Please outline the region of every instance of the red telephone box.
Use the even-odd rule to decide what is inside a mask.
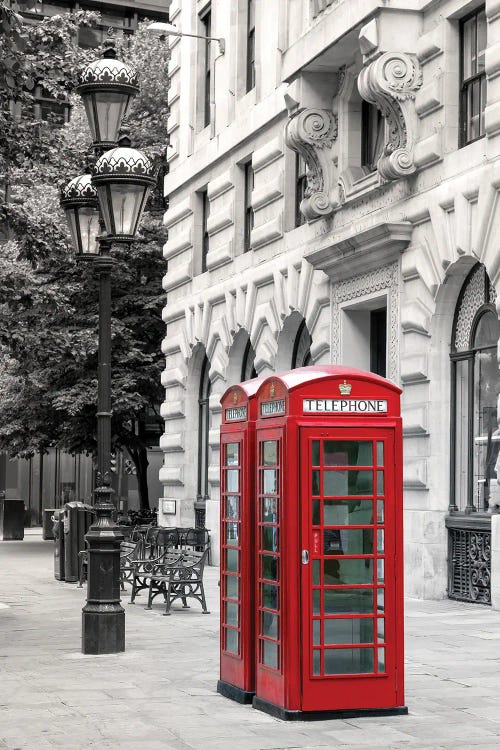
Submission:
[[[221,599],[220,658],[220,678],[217,687],[219,693],[240,703],[251,703],[255,692],[255,638],[254,615],[255,608],[254,563],[255,467],[255,422],[257,411],[254,396],[264,378],[255,378],[228,389],[222,397],[222,420],[220,445],[221,489],[220,506],[221,573],[220,594]]]
[[[256,395],[256,536],[256,690],[253,706],[285,719],[408,713],[404,704],[403,637],[402,430],[400,412],[400,388],[385,379],[367,372],[336,366],[312,366],[264,379]]]

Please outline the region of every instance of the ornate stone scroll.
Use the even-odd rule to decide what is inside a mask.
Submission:
[[[416,57],[401,52],[385,52],[362,70],[358,78],[358,88],[363,99],[376,106],[381,112],[386,121],[386,141],[383,153],[378,162],[377,169],[381,176],[387,180],[395,180],[410,175],[416,171],[413,156],[413,150],[416,140],[417,117],[415,110],[415,96],[422,83],[422,72]]]
[[[334,167],[331,155],[331,148],[337,136],[337,120],[333,112],[325,109],[313,108],[305,108],[291,116],[286,126],[285,137],[287,145],[303,157],[307,166],[307,185],[304,198],[301,203],[300,209],[306,219],[310,221],[331,214],[334,209],[330,199],[330,192],[334,185]]]

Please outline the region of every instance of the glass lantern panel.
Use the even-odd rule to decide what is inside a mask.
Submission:
[[[81,249],[84,254],[99,254],[99,245],[97,241],[97,237],[100,233],[99,224],[99,217],[98,210],[90,207],[79,208],[79,220],[81,239],[82,244]]]
[[[130,95],[117,92],[103,92],[94,94],[95,106],[97,110],[97,118],[98,130],[96,134],[98,142],[115,143],[118,141],[120,128],[130,100]]]
[[[136,185],[128,183],[111,183],[109,187],[111,194],[115,232],[114,235],[134,236],[140,220],[141,214],[141,209],[145,203],[144,199],[148,189],[143,185]]]

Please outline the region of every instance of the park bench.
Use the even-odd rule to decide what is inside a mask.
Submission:
[[[151,609],[153,599],[159,595],[163,595],[166,606],[165,616],[171,614],[171,605],[177,600],[182,600],[183,608],[188,608],[187,599],[193,598],[200,602],[204,614],[209,613],[207,609],[203,581],[204,567],[209,555],[210,550],[208,546],[203,552],[184,550],[179,553],[174,551],[168,555],[162,563],[155,563],[145,577],[149,582],[149,588],[147,609]]]

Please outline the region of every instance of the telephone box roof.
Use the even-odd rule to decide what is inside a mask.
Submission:
[[[262,383],[266,380],[268,376],[260,376],[255,378],[230,386],[224,393],[221,398],[221,402],[223,401],[227,394],[236,388],[242,389],[248,398],[254,395],[257,391]]]
[[[402,393],[402,389],[391,381],[373,373],[358,369],[339,365],[314,365],[305,367],[298,368],[279,374],[270,375],[265,378],[260,378],[254,379],[260,381],[257,386],[257,389],[263,381],[274,378],[282,381],[289,392],[311,381],[318,381],[333,377],[362,379],[362,380],[383,386],[398,393]],[[256,381],[247,381],[248,384]]]

